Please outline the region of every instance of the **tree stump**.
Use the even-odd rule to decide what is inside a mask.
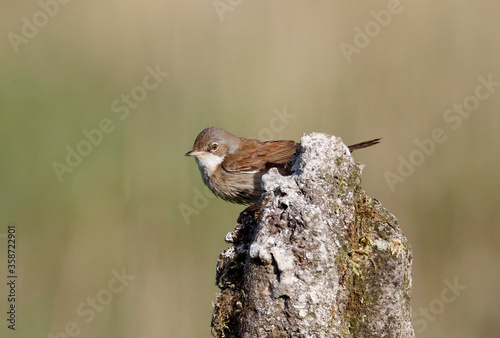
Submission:
[[[212,321],[212,334],[218,337],[414,337],[410,302],[412,253],[394,215],[382,207],[379,201],[368,196],[361,187],[360,177],[363,165],[354,160],[340,138],[318,133],[309,133],[302,136],[300,149],[291,160],[292,175],[282,176],[273,168],[264,176],[262,182],[265,192],[262,197],[260,210],[246,212],[233,232],[228,233],[225,240],[233,245],[221,253],[217,265],[216,283],[221,290],[217,296]]]

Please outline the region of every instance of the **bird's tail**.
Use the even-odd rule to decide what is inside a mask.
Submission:
[[[379,143],[381,139],[382,138],[379,138],[375,139],[363,142],[348,146],[348,147],[351,152],[358,149],[361,149],[372,146]]]

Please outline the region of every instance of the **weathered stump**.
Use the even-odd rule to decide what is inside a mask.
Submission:
[[[222,252],[218,261],[216,282],[221,290],[217,297],[212,322],[212,333],[218,337],[414,337],[411,321],[410,291],[412,254],[406,239],[402,233],[395,217],[375,199],[371,198],[362,190],[360,177],[363,165],[354,160],[340,138],[311,132],[302,136],[300,149],[292,161],[292,176],[282,176],[273,168],[263,178],[264,193],[260,210],[246,213],[234,231],[228,234],[226,241],[234,245]]]

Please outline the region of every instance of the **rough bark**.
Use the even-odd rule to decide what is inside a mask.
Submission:
[[[221,290],[217,297],[212,320],[212,334],[218,337],[414,337],[411,321],[410,295],[412,254],[406,239],[402,233],[395,217],[375,199],[371,198],[362,190],[360,177],[363,166],[352,158],[348,149],[338,137],[312,133],[302,136],[300,149],[292,161],[293,175],[283,177],[273,168],[263,178],[264,193],[260,210],[247,212],[240,216],[240,221],[233,232],[227,233],[226,242],[234,244],[221,253],[217,266],[216,283]]]

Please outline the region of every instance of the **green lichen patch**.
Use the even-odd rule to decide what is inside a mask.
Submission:
[[[339,308],[346,324],[342,333],[343,337],[354,337],[369,336],[369,330],[367,324],[371,316],[376,314],[375,306],[381,293],[372,287],[373,283],[377,278],[376,248],[373,243],[378,236],[378,228],[382,222],[387,221],[387,217],[380,213],[380,209],[375,204],[374,200],[367,196],[363,190],[357,189],[355,197],[355,221],[349,225],[347,232],[347,238],[337,257],[338,272],[340,277],[340,283],[346,291],[343,298],[339,300]]]

